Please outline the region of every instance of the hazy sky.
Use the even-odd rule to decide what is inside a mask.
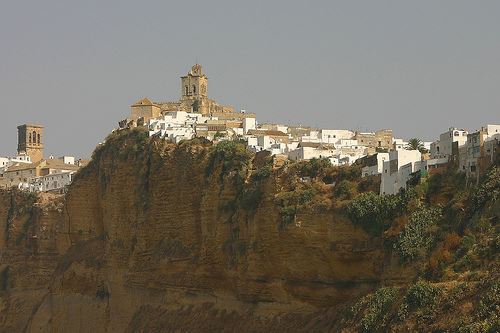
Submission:
[[[450,126],[463,127],[473,130],[487,123],[500,123],[500,1],[460,0],[326,1],[100,1],[2,0],[0,6],[0,155],[15,155],[17,124],[40,123],[46,126],[46,154],[87,156],[118,122],[129,115],[131,104],[144,96],[157,100],[177,100],[180,95],[180,78],[198,60],[209,78],[208,95],[222,103],[256,113],[259,121],[291,123],[334,128],[369,130],[392,128],[397,136],[432,139]]]

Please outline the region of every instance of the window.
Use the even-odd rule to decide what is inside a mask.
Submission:
[[[32,143],[32,136],[30,132],[29,135],[29,143]]]
[[[454,134],[454,136],[459,136],[459,132],[457,131],[455,131]]]
[[[197,86],[193,85],[193,94],[196,94],[196,87]]]
[[[33,143],[36,143],[36,133],[37,132],[33,131],[33,137],[32,135]]]
[[[41,138],[40,134],[37,134],[37,139],[39,145],[41,142]]]
[[[185,87],[185,95],[188,95],[189,94],[189,90],[187,84]]]

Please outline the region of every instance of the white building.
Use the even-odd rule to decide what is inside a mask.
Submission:
[[[321,129],[320,132],[320,138],[323,143],[330,144],[336,144],[342,139],[346,140],[351,139],[354,137],[355,133],[349,130],[339,130],[325,129]]]
[[[403,139],[399,138],[394,138],[393,141],[393,149],[397,150],[401,150],[406,149],[407,145],[408,147],[408,142]]]
[[[296,150],[291,150],[288,154],[289,159],[294,161],[309,160],[314,158],[318,159],[321,158],[332,158],[336,153],[335,149],[331,146],[324,146],[320,144],[310,143],[300,143]]]
[[[439,140],[433,142],[430,146],[430,157],[435,158],[448,157],[452,155],[452,151],[453,143],[456,142],[458,143],[458,147],[465,145],[467,141],[467,136],[468,132],[465,129],[451,128],[448,131],[441,134]]]
[[[15,165],[23,165],[31,164],[32,162],[30,156],[29,156],[25,154],[21,154],[14,157],[0,157],[0,175],[4,175],[3,174],[8,168],[9,167]]]
[[[383,171],[381,181],[380,194],[396,194],[402,189],[406,189],[406,184],[409,179],[409,175],[414,172],[420,171],[421,157],[421,153],[417,150],[397,150],[389,152],[389,160],[383,162]]]
[[[60,192],[65,190],[65,188],[71,184],[75,171],[70,171],[68,172],[55,173],[43,176],[37,177],[33,179],[26,183],[21,183],[18,185],[19,189],[28,190],[32,192]]]
[[[249,130],[253,130],[256,129],[256,119],[254,118],[244,118],[242,122],[243,122],[243,135],[247,134]]]
[[[379,153],[366,157],[367,161],[366,165],[362,168],[362,177],[370,176],[375,175],[381,174],[383,170],[383,166],[384,162],[389,160],[389,153]]]
[[[71,156],[63,156],[59,158],[59,159],[63,161],[64,164],[68,164],[75,165],[75,157]]]
[[[165,138],[169,139],[177,143],[181,141],[194,138],[196,134],[196,125],[199,123],[204,123],[208,120],[217,120],[212,117],[205,117],[201,114],[197,113],[190,113],[182,111],[167,112],[162,118],[150,119],[148,123],[149,135],[152,136],[156,135]]]
[[[493,162],[497,147],[497,145],[500,140],[500,125],[492,125],[490,124],[472,133],[468,134],[465,155],[466,155],[465,160],[460,157],[460,170],[465,170],[468,180],[471,176],[475,176],[476,182],[479,182],[480,173],[487,167],[487,164]]]

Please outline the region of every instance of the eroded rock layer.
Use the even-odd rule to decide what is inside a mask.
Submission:
[[[393,258],[385,253],[380,239],[371,237],[336,211],[306,206],[297,211],[292,222],[284,225],[275,197],[291,181],[276,167],[270,174],[255,181],[249,178],[257,163],[252,156],[248,169],[228,168],[226,162],[215,159],[210,154],[211,145],[207,143],[172,145],[157,141],[137,142],[137,134],[121,136],[98,148],[90,165],[81,171],[65,196],[35,197],[15,191],[0,191],[0,325],[2,331],[55,332],[187,331],[191,332],[320,331],[333,330],[345,304],[381,285],[396,285],[411,278],[413,273],[399,269]],[[250,208],[241,207],[238,200],[251,184],[260,195],[250,200]]]

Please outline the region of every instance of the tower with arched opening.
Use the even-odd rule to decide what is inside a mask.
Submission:
[[[17,127],[18,131],[18,154],[24,154],[28,155],[33,163],[37,162],[43,159],[44,151],[44,142],[43,144],[44,136],[43,132],[45,127],[38,125],[23,124]]]

